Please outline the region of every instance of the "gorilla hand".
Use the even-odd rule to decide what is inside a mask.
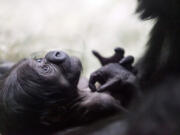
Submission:
[[[96,91],[100,92],[113,90],[118,88],[121,87],[125,86],[128,84],[133,84],[136,79],[136,78],[135,74],[137,73],[135,69],[133,68],[132,64],[134,60],[135,59],[131,56],[127,56],[117,63],[114,63],[108,64],[102,67],[96,71],[91,74],[89,81],[89,87],[90,87],[92,91]],[[95,83],[98,82],[102,85],[98,88],[96,88]]]
[[[124,58],[120,61],[121,62],[108,64],[102,67],[90,75],[89,86],[92,91],[103,92],[107,92],[111,94],[115,99],[119,100],[122,106],[124,107],[128,107],[133,100],[139,98],[140,94],[136,77],[134,71],[135,73],[135,71],[132,65],[134,58],[131,56],[129,56]],[[97,83],[95,82],[99,82],[101,85],[97,88],[95,84]]]

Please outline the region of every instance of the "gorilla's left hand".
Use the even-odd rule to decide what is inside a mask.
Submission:
[[[123,86],[132,85],[130,86],[135,85],[136,78],[135,73],[136,75],[136,71],[133,67],[132,64],[134,60],[135,59],[131,56],[126,56],[128,57],[125,57],[117,63],[111,63],[104,66],[99,69],[91,74],[89,81],[89,86],[92,91],[99,91],[97,92],[110,91],[119,88],[123,88]],[[98,88],[96,88],[95,83],[98,82],[102,85]]]

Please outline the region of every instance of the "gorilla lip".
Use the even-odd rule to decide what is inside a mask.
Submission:
[[[70,82],[70,83],[74,83],[72,84],[77,85],[78,82],[81,74],[82,69],[82,65],[80,61],[77,57],[72,56],[70,57],[67,55],[68,56],[63,63],[58,64],[60,68],[64,73],[66,77]]]

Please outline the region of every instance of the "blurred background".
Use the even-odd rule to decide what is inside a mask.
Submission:
[[[145,44],[147,40],[149,31],[151,29],[153,22],[147,21],[143,22],[138,19],[138,15],[134,13],[136,8],[136,0],[0,0],[0,62],[5,61],[11,61],[15,62],[25,57],[39,57],[50,50],[63,50],[80,58],[83,64],[84,69],[83,74],[88,77],[90,73],[100,66],[98,62],[91,53],[92,49],[100,51],[105,56],[109,56],[113,54],[113,49],[118,46],[126,49],[126,55],[132,54],[138,59],[142,54],[145,48]]]

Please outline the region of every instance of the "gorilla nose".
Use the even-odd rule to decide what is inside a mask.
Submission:
[[[47,53],[45,57],[47,60],[53,63],[61,63],[65,61],[65,59],[69,56],[67,54],[61,51],[51,51]]]

